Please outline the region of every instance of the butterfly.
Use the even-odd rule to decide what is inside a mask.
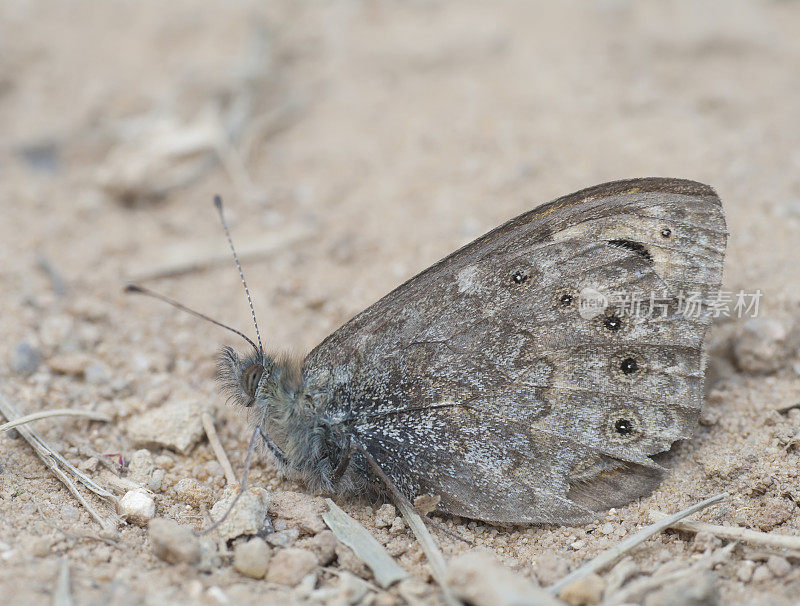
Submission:
[[[622,505],[651,492],[666,474],[657,458],[677,440],[692,437],[702,405],[705,362],[703,344],[722,276],[727,233],[721,201],[711,187],[692,181],[668,178],[644,178],[601,184],[557,199],[510,220],[413,277],[335,331],[301,360],[266,354],[260,344],[244,355],[225,347],[218,362],[221,384],[249,413],[283,472],[303,479],[311,489],[350,496],[438,497],[439,512],[501,524],[579,524],[593,519],[598,511]]]

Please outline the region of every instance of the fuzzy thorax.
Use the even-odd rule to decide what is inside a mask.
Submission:
[[[250,420],[253,426],[261,428],[266,447],[273,453],[283,473],[304,480],[311,489],[332,492],[347,491],[351,482],[348,477],[343,484],[333,485],[332,474],[347,452],[346,438],[340,434],[326,417],[324,412],[315,409],[303,381],[299,362],[287,356],[278,358],[267,356],[258,351],[242,357],[232,348],[224,347],[220,355],[218,365],[218,379],[222,389],[235,403],[250,409]]]

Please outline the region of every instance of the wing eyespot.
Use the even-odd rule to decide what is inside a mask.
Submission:
[[[610,374],[616,381],[630,384],[638,381],[647,373],[648,367],[647,361],[637,352],[633,351],[623,351],[611,357],[608,362],[608,369]]]
[[[619,316],[614,314],[604,316],[602,322],[605,329],[610,332],[617,332],[621,330],[624,326],[623,320]]]
[[[610,441],[619,443],[632,441],[643,437],[643,424],[640,415],[636,412],[635,408],[629,405],[623,405],[609,412],[604,427],[604,432],[606,436]]]
[[[615,421],[614,425],[614,429],[616,433],[622,436],[626,436],[632,434],[635,428],[634,423],[632,420],[625,418],[620,418]]]
[[[672,230],[668,227],[665,227],[661,229],[660,234],[662,238],[666,239],[670,238],[672,234]]]
[[[638,362],[634,357],[628,356],[621,361],[619,367],[622,373],[626,375],[630,375],[634,374],[638,372],[640,368]]]
[[[573,302],[573,295],[572,295],[568,293],[563,293],[559,298],[558,300],[560,305],[565,307],[570,306]]]
[[[511,275],[510,280],[512,284],[517,285],[521,285],[527,282],[530,277],[527,271],[520,269],[516,269]]]

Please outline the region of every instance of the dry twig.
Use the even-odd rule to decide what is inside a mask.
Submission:
[[[202,423],[211,447],[223,470],[228,484],[232,486],[238,484],[238,480],[230,462],[218,437],[212,416],[207,412],[203,412],[201,416]]]
[[[728,493],[721,493],[672,515],[665,519],[645,527],[635,534],[611,548],[602,552],[593,559],[552,585],[547,589],[554,595],[558,595],[566,586],[579,579],[590,574],[598,572],[608,567],[625,554],[652,536],[666,529],[676,522],[705,508],[721,501],[727,497]]]
[[[104,520],[91,506],[81,494],[68,474],[74,477],[88,489],[100,497],[116,505],[118,500],[113,494],[77,469],[59,453],[54,449],[34,430],[24,426],[19,426],[17,430],[20,434],[30,445],[42,461],[61,481],[96,521],[104,528],[113,524],[109,521]],[[20,416],[16,407],[0,393],[0,412],[9,421],[16,421]]]
[[[190,243],[185,243],[159,252],[158,260],[149,264],[140,260],[132,267],[127,276],[130,281],[136,282],[175,276],[195,272],[211,267],[230,263],[230,251],[221,247],[210,247],[207,240]],[[295,227],[252,240],[246,240],[237,247],[241,263],[264,258],[280,250],[310,237],[313,232],[305,227]]]
[[[604,600],[603,606],[611,606],[640,602],[645,595],[663,586],[685,581],[687,577],[713,569],[716,565],[728,560],[731,553],[737,544],[732,543],[707,555],[685,568],[661,574],[646,577],[633,581],[617,592]]]
[[[691,532],[707,532],[719,538],[779,549],[800,550],[800,536],[779,535],[738,527],[728,527],[720,525],[690,520],[675,521],[669,527],[676,530]],[[655,522],[668,518],[666,514],[656,511],[650,511],[650,516]]]
[[[26,415],[4,424],[0,425],[0,433],[30,422],[41,419],[59,416],[67,416],[82,417],[97,421],[109,422],[112,420],[110,416],[100,413],[86,410],[64,409],[55,409]]]

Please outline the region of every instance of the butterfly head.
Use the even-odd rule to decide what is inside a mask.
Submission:
[[[242,356],[231,347],[224,347],[221,352],[218,361],[217,377],[222,389],[234,403],[249,408],[253,406],[258,398],[263,386],[268,382],[275,369],[275,362],[257,349],[250,353]]]

